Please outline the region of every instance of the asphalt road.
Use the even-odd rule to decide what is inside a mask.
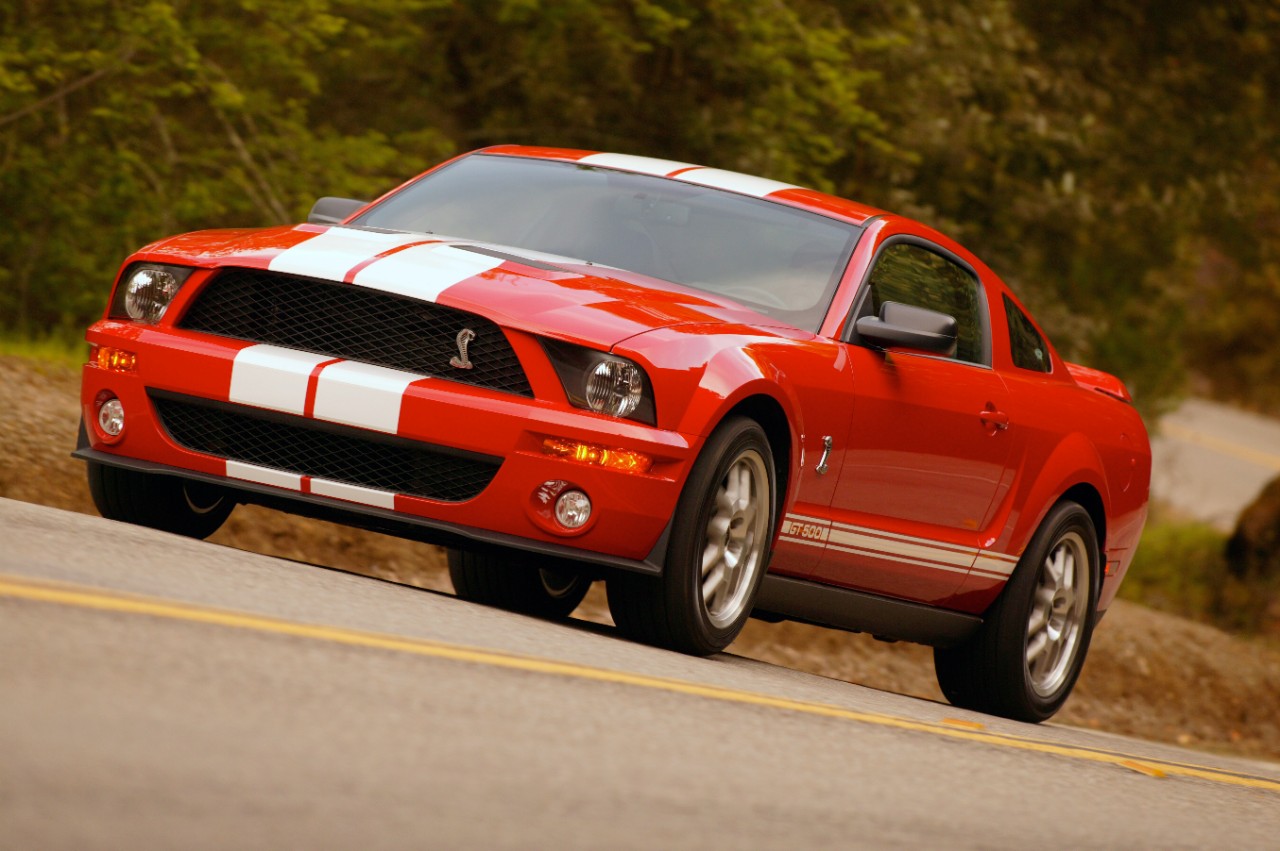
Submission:
[[[7,500],[0,502],[0,848],[430,848],[1217,847],[1274,849],[1280,832],[1280,765],[1222,758],[1056,725],[1027,726],[725,655],[699,660],[628,643],[600,625],[543,623],[427,592]]]
[[[1152,496],[1189,516],[1209,522],[1227,532],[1233,528],[1241,510],[1254,500],[1268,482],[1280,475],[1280,421],[1203,400],[1189,399],[1160,421],[1152,439],[1153,461]]]

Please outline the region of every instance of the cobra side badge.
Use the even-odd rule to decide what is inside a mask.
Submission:
[[[476,334],[471,328],[464,328],[456,335],[456,343],[458,347],[459,354],[451,358],[449,362],[452,367],[460,369],[472,369],[473,365],[468,356],[468,346],[476,338]]]

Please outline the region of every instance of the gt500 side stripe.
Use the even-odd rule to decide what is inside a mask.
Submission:
[[[1008,577],[1019,560],[1016,556],[922,538],[844,524],[807,516],[787,514],[783,522],[779,539],[808,546],[824,546],[844,552],[891,560],[951,572],[973,572],[998,577]]]

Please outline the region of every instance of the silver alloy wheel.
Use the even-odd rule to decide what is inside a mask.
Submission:
[[[1070,675],[1085,629],[1090,599],[1091,566],[1089,562],[1089,551],[1080,533],[1069,531],[1057,541],[1041,565],[1027,626],[1025,663],[1032,687],[1039,696],[1048,697],[1056,694]]]
[[[763,554],[767,544],[772,498],[765,459],[754,449],[744,449],[731,463],[714,494],[713,511],[706,528],[706,540],[701,559],[701,596],[705,611],[712,625],[722,629],[736,622],[749,600],[756,578],[763,567]]]

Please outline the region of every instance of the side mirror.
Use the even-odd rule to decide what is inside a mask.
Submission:
[[[323,197],[315,202],[308,216],[307,223],[329,225],[338,224],[369,203],[365,201],[335,197]]]
[[[954,350],[957,333],[957,322],[952,316],[935,311],[895,302],[886,302],[881,305],[880,316],[863,316],[856,321],[855,328],[860,338],[878,347],[887,348],[899,347],[946,353]]]

